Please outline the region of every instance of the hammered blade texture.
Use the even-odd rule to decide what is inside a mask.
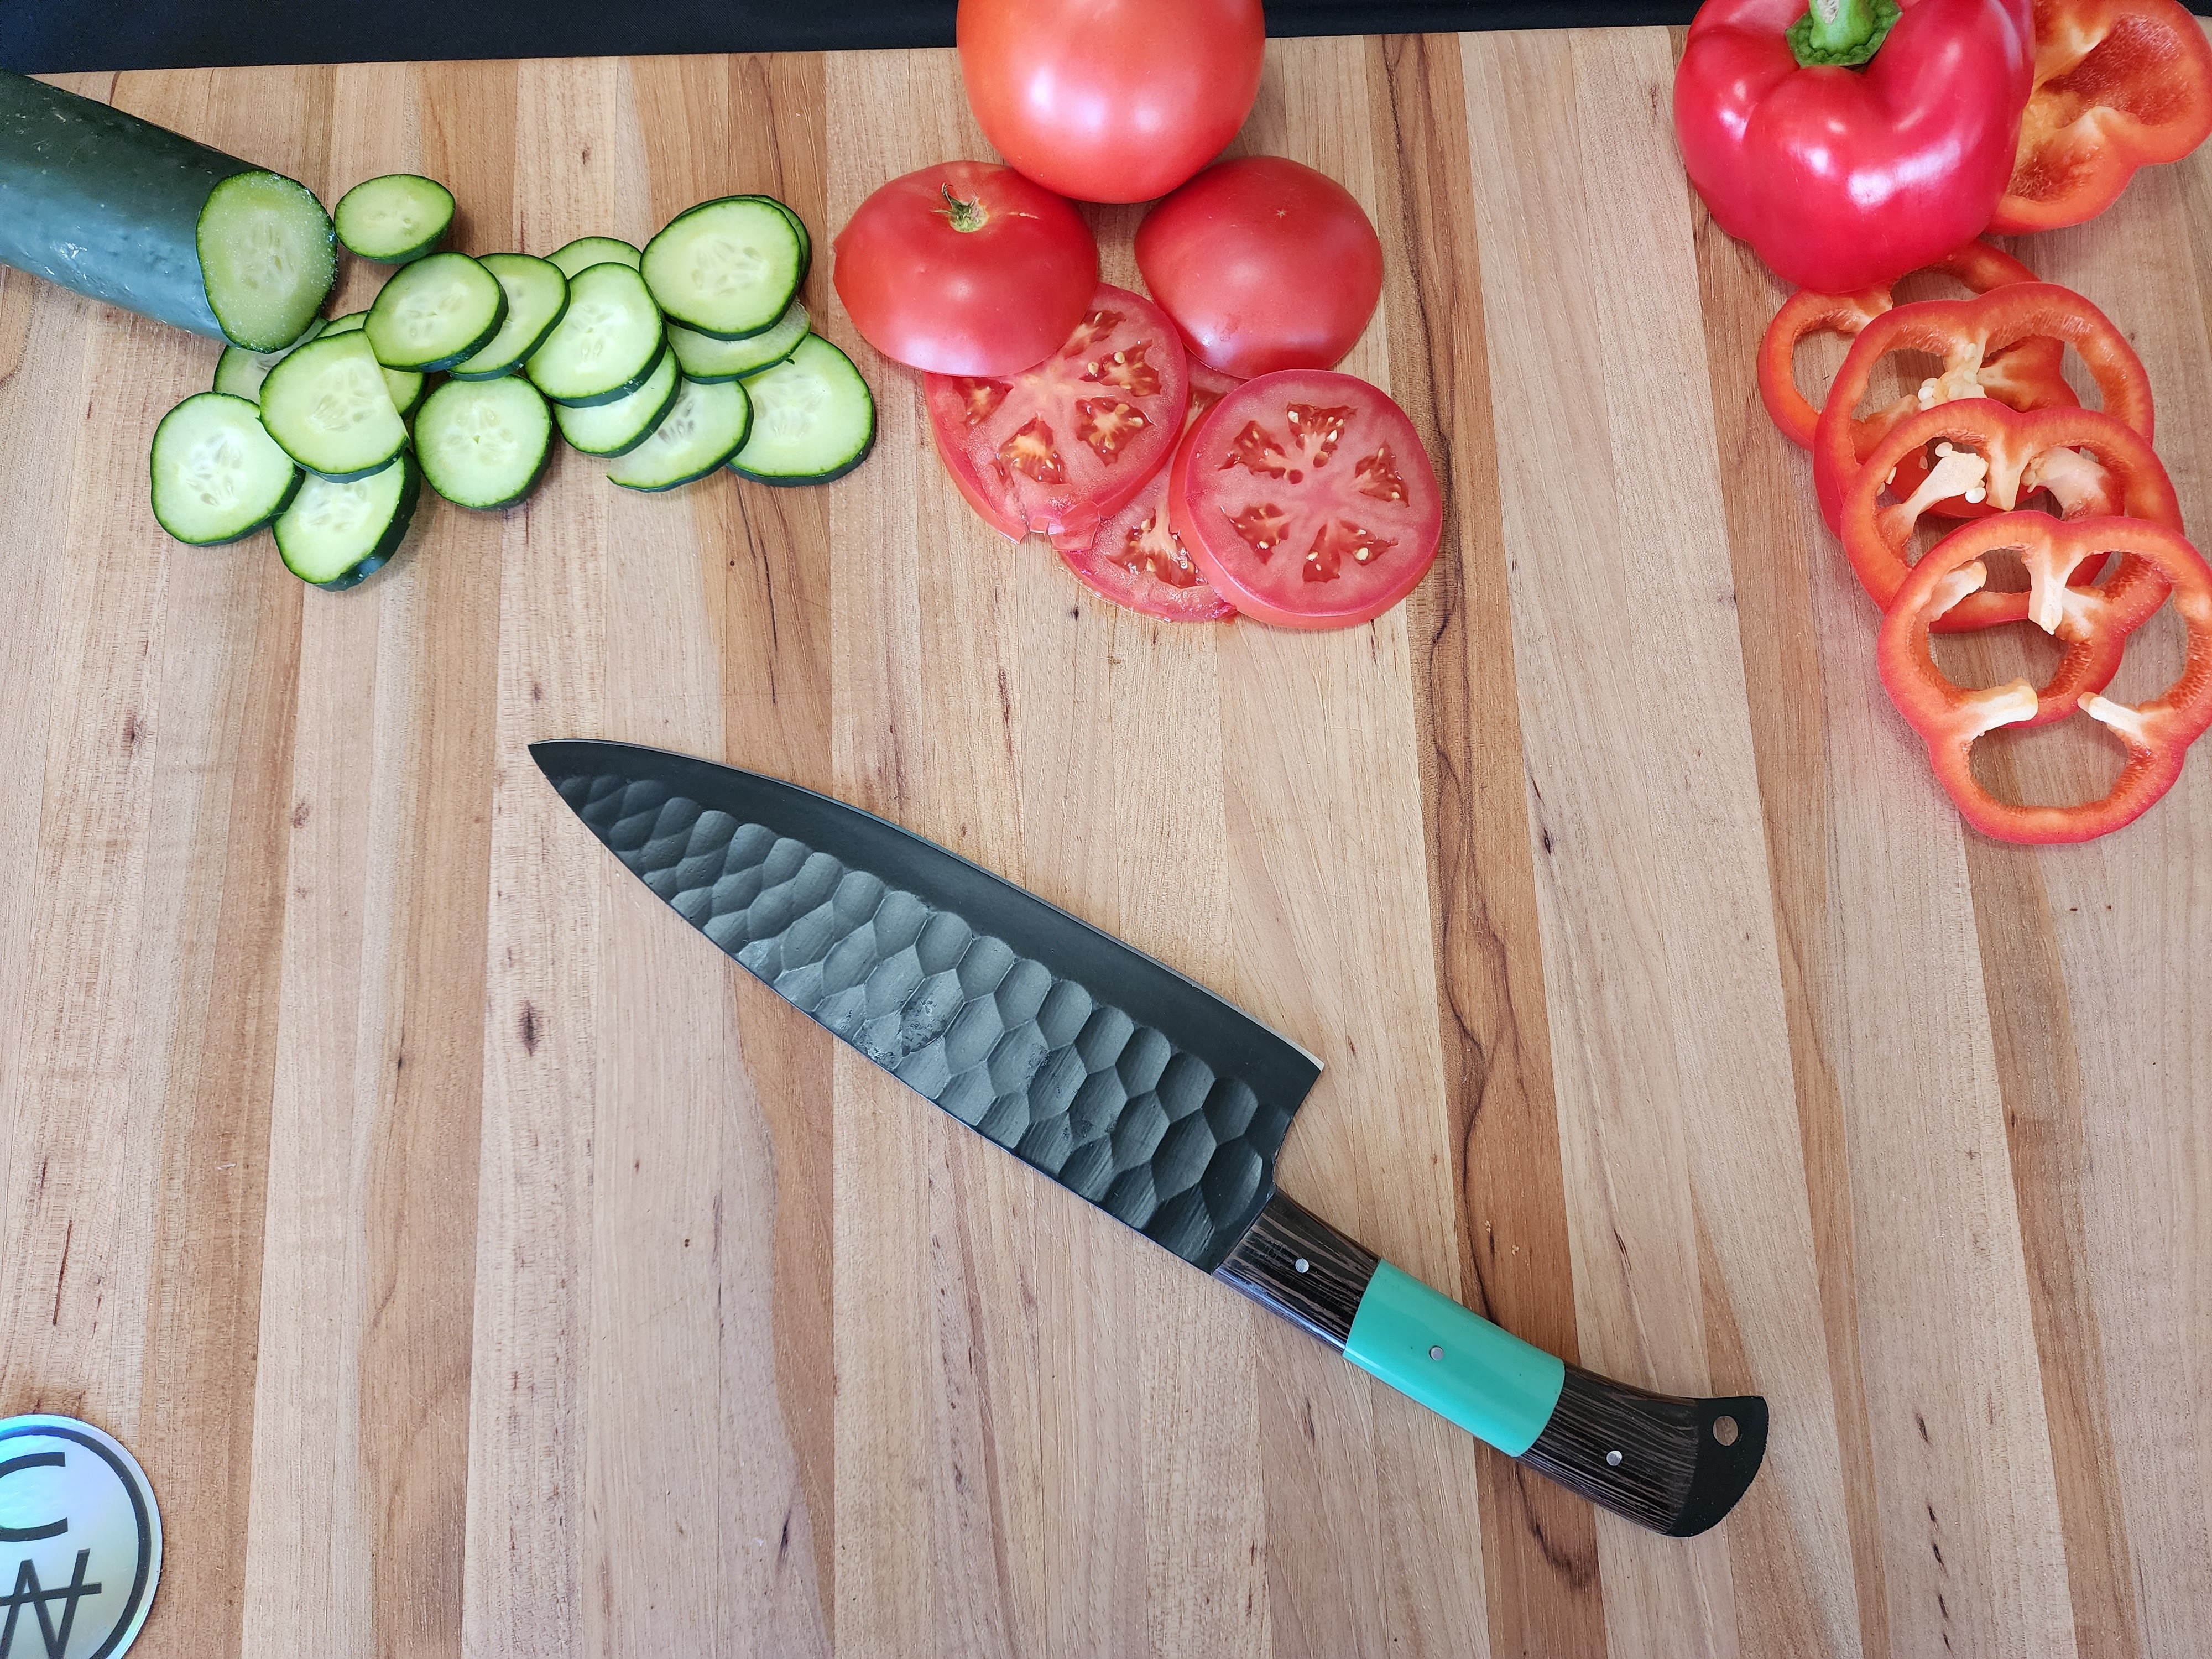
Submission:
[[[1085,987],[1080,963],[1048,966],[947,908],[791,836],[690,798],[660,780],[605,774],[566,776],[547,768],[565,801],[636,876],[716,945],[787,1000],[953,1116],[1157,1243],[1210,1272],[1243,1233],[1273,1189],[1273,1162],[1299,1099],[1262,1099],[1242,1076],[1224,1073]],[[1158,966],[1101,935],[1097,942],[1157,970]],[[915,844],[972,874],[975,868],[926,843]]]

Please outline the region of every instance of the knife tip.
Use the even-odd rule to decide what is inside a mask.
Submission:
[[[572,769],[577,758],[575,751],[589,740],[570,738],[535,740],[526,744],[532,759],[549,778],[555,777],[557,772]]]

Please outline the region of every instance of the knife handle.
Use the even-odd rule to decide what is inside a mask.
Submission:
[[[1685,1399],[1648,1392],[1565,1364],[1408,1276],[1277,1192],[1214,1275],[1342,1353],[1346,1358],[1535,1470],[1624,1518],[1670,1536],[1691,1537],[1717,1524],[1739,1501],[1761,1465],[1767,1432],[1767,1406],[1760,1396]]]

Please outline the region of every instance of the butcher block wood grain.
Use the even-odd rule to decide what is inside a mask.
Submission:
[[[2193,1652],[2212,1610],[2212,757],[2136,827],[2087,848],[2021,850],[1966,832],[1875,680],[1872,616],[1755,394],[1751,352],[1781,290],[1705,217],[1674,162],[1666,98],[1679,35],[1622,31],[1278,42],[1239,151],[1286,154],[1329,171],[1366,204],[1387,248],[1383,306],[1346,367],[1394,392],[1448,488],[1443,555],[1409,604],[1362,629],[1322,636],[1156,623],[1096,603],[1040,544],[1007,545],[974,520],[936,466],[915,380],[858,343],[827,282],[833,233],[885,177],[984,145],[949,53],[353,66],[70,77],[67,84],[337,192],[395,168],[450,181],[465,249],[544,251],[592,231],[640,240],[694,199],[766,189],[799,209],[823,252],[805,297],[879,394],[877,453],[836,486],[623,494],[568,452],[526,507],[488,517],[428,500],[402,556],[356,592],[304,590],[267,544],[181,548],[150,519],[143,456],[159,414],[212,374],[213,347],[8,275],[0,287],[0,1410],[78,1413],[132,1445],[163,1500],[167,1571],[140,1651],[170,1656],[1091,1656],[1348,1659],[1407,1656],[2124,1656]],[[1564,1356],[1648,1388],[1766,1395],[1774,1419],[1765,1472],[1723,1527],[1687,1544],[1645,1534],[1535,1480],[1006,1158],[785,1008],[625,876],[542,783],[526,745],[568,734],[622,738],[728,758],[886,812],[1218,987],[1328,1062],[1282,1159],[1285,1187],[1367,1244]],[[2147,173],[2104,219],[2014,250],[2103,305],[2143,353],[2185,513],[2212,513],[2212,159]],[[2093,734],[1991,744],[1990,776],[2039,799],[2100,789],[2114,763]],[[2154,626],[2120,688],[2148,695],[2180,660],[2178,631]],[[1133,208],[1096,210],[1107,278],[1132,283]],[[1984,639],[1948,659],[1991,678],[2045,661]],[[365,304],[376,273],[348,265],[338,305]]]

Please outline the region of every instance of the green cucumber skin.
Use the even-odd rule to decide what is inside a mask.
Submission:
[[[7,70],[0,70],[0,262],[104,303],[216,339],[226,338],[208,302],[198,251],[198,220],[210,194],[224,178],[262,169],[118,110]]]

